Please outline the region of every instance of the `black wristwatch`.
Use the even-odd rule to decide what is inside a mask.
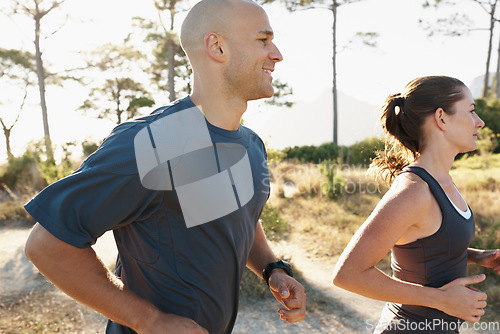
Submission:
[[[265,268],[263,271],[263,278],[267,285],[269,286],[269,279],[271,275],[272,270],[277,269],[283,269],[286,273],[288,275],[293,278],[293,273],[291,265],[288,262],[281,260],[278,261],[269,263]]]

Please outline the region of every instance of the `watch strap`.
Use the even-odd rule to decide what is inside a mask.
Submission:
[[[267,285],[269,286],[269,280],[273,269],[282,269],[286,272],[285,273],[291,277],[293,277],[293,271],[291,266],[288,262],[281,260],[273,262],[272,262],[267,265],[263,271],[263,278]]]

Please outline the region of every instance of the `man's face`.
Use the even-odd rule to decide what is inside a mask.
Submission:
[[[273,31],[270,25],[267,15],[261,7],[253,4],[242,4],[239,8],[237,13],[231,19],[231,32],[227,39],[229,50],[227,66],[224,71],[224,76],[229,88],[235,94],[248,101],[272,96],[274,92],[272,85],[272,78],[271,74],[274,70],[275,64],[283,59],[282,55],[273,42]]]

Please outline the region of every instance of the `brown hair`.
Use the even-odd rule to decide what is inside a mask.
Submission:
[[[452,114],[456,111],[451,107],[464,96],[462,89],[466,85],[461,81],[452,77],[440,76],[428,76],[414,79],[405,86],[403,93],[389,95],[382,108],[381,123],[383,129],[386,134],[385,150],[378,153],[377,158],[372,161],[368,172],[376,177],[377,181],[383,180],[389,187],[395,178],[404,167],[410,164],[419,156],[422,142],[422,125],[425,119],[439,108],[443,108],[445,112]]]

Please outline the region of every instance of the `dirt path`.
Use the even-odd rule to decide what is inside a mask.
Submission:
[[[351,333],[371,333],[378,319],[384,303],[366,298],[335,287],[331,282],[334,265],[334,261],[313,256],[297,243],[291,242],[281,242],[273,244],[273,250],[282,257],[290,258],[296,269],[301,272],[304,278],[308,297],[308,310],[305,321],[295,324],[287,324],[280,320],[276,314],[279,304],[270,302],[253,305],[246,305],[242,303],[235,328],[234,333]],[[262,332],[257,329],[264,323],[266,331]]]

